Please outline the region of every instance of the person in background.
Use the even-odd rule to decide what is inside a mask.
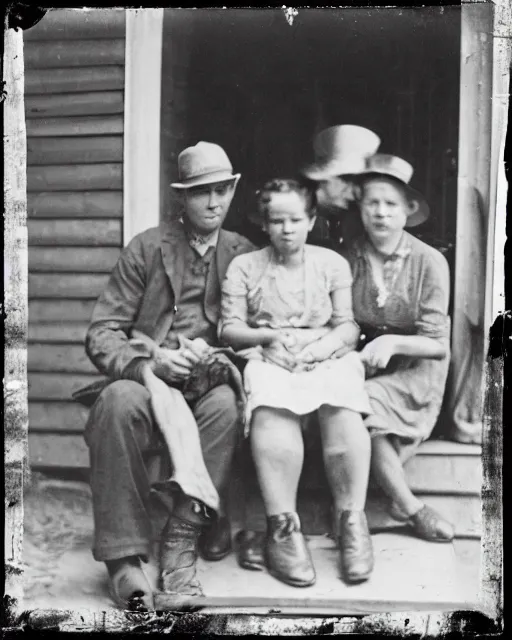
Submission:
[[[349,245],[362,231],[361,221],[355,201],[358,189],[353,177],[364,169],[366,159],[376,153],[380,144],[380,138],[369,129],[354,125],[336,125],[321,131],[314,140],[314,162],[301,169],[301,174],[316,191],[318,215],[327,222],[328,238],[324,240],[318,238],[318,243],[338,251],[343,246]]]
[[[164,219],[160,226],[137,235],[122,252],[104,292],[99,297],[86,338],[86,352],[99,371],[108,377],[107,385],[90,399],[91,409],[84,435],[90,451],[94,525],[93,558],[106,563],[114,600],[126,609],[136,597],[144,608],[153,608],[153,589],[142,565],[151,555],[153,538],[159,538],[160,588],[166,592],[196,596],[202,593],[196,574],[197,548],[210,560],[223,558],[232,548],[229,522],[213,498],[209,505],[168,482],[173,468],[156,479],[164,482],[157,491],[148,471],[148,457],[156,452],[164,452],[166,443],[186,424],[184,450],[193,448],[199,437],[201,454],[214,490],[223,495],[228,480],[240,419],[234,391],[227,383],[214,387],[190,407],[180,393],[200,358],[192,345],[216,345],[221,293],[220,285],[232,258],[255,248],[242,236],[222,229],[241,174],[233,174],[231,162],[223,149],[214,143],[200,142],[179,154],[179,182],[171,185],[181,200],[182,219]],[[150,517],[150,496],[156,494],[164,508],[164,527],[157,533]],[[134,334],[147,336],[156,346],[156,352],[131,339]],[[195,469],[184,470],[193,485]],[[158,423],[154,414],[163,417]]]
[[[408,486],[403,465],[415,452],[419,444],[430,436],[441,409],[450,359],[450,320],[448,314],[450,290],[449,271],[446,259],[440,252],[404,231],[425,221],[429,215],[429,208],[422,195],[409,185],[414,168],[403,159],[390,155],[378,154],[368,159],[366,168],[358,178],[360,194],[357,200],[364,232],[344,253],[352,268],[354,317],[361,329],[359,351],[367,372],[365,386],[373,411],[364,421],[371,434],[372,450],[371,477],[389,498],[392,516],[407,523],[417,535],[429,541],[444,542],[452,540],[454,533],[452,525],[413,494]]]
[[[364,512],[370,464],[370,438],[361,418],[371,410],[364,389],[364,366],[354,350],[360,331],[353,320],[351,293],[352,279],[348,262],[332,250],[306,244],[307,237],[315,222],[314,193],[295,180],[277,179],[267,183],[259,195],[259,206],[270,241],[270,246],[235,258],[231,263],[222,286],[221,322],[218,329],[221,339],[249,359],[243,373],[247,400],[246,424],[250,435],[251,448],[267,517],[267,532],[264,555],[268,572],[279,580],[296,587],[306,587],[315,583],[316,575],[297,512],[297,493],[304,457],[303,429],[306,418],[314,414],[318,419],[326,471],[333,498],[337,538],[339,545],[343,578],[351,583],[367,580],[373,569],[372,544]]]

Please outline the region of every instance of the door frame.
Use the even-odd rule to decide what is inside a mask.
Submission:
[[[163,8],[147,9],[126,9],[125,80],[124,110],[123,181],[123,243],[125,247],[135,235],[151,227],[158,226],[160,218],[160,146],[161,142],[160,129],[162,48]]]
[[[503,305],[504,282],[501,274],[495,274],[495,256],[499,267],[505,235],[505,202],[497,209],[497,197],[506,198],[506,183],[503,168],[503,154],[507,115],[510,59],[510,9],[506,5],[507,1],[479,3],[463,0],[461,7],[461,36],[459,124],[457,228],[455,254],[455,279],[468,266],[463,263],[464,245],[472,240],[464,233],[467,217],[467,185],[476,186],[481,193],[487,217],[487,248],[485,262],[486,287],[482,310],[486,337],[493,320]],[[125,132],[124,141],[124,245],[136,234],[159,223],[160,213],[160,116],[163,9],[128,10],[126,25]],[[457,321],[468,303],[458,292],[455,283],[452,339],[455,345],[458,338]]]

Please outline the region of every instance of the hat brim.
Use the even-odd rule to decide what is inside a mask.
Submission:
[[[220,172],[212,174],[195,178],[180,182],[171,183],[171,187],[178,190],[184,190],[199,186],[233,181],[233,180],[237,180],[241,177],[241,173],[234,174],[227,172]]]
[[[418,202],[418,209],[414,212],[408,215],[405,227],[409,228],[417,226],[424,223],[430,216],[430,208],[423,195],[418,191],[398,178],[387,173],[374,170],[366,170],[354,176],[360,184],[367,180],[378,177],[383,177],[399,184],[406,192],[409,198]]]
[[[342,163],[328,163],[323,165],[315,164],[308,165],[301,169],[301,174],[313,181],[320,181],[341,176],[346,177],[350,177],[354,175],[358,175],[358,171],[355,171],[346,164]]]

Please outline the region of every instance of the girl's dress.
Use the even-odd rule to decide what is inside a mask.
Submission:
[[[448,373],[449,359],[450,318],[447,314],[449,299],[449,273],[447,261],[441,253],[405,231],[396,251],[384,264],[384,287],[379,288],[374,281],[368,255],[369,239],[360,237],[346,255],[352,268],[354,317],[361,328],[361,339],[368,341],[382,334],[396,334],[426,336],[442,342],[448,355],[440,360],[402,356],[392,356],[387,368],[366,381],[365,387],[373,410],[365,421],[372,435],[389,435],[403,461],[411,456],[419,444],[430,436],[440,412]]]
[[[334,313],[330,295],[335,290],[352,287],[352,278],[348,262],[334,251],[307,244],[304,249],[304,268],[291,271],[281,265],[272,247],[239,256],[232,260],[222,287],[221,321],[219,331],[237,319],[246,323],[251,327],[286,328],[319,328],[353,320],[351,304],[338,315]],[[244,370],[244,383],[247,396],[246,425],[250,424],[250,416],[255,408],[262,406],[286,409],[300,416],[308,415],[323,405],[346,408],[367,415],[371,410],[364,388],[364,366],[355,350],[340,358],[334,358],[315,364],[311,370],[292,372],[263,360],[258,355],[262,350],[250,349],[249,360]]]

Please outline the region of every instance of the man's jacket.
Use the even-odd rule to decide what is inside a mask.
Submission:
[[[188,243],[182,224],[178,222],[163,223],[136,236],[123,251],[111,275],[106,288],[97,301],[86,337],[85,347],[87,355],[99,371],[109,378],[90,387],[94,397],[90,397],[83,403],[91,404],[104,386],[114,380],[133,377],[131,373],[135,361],[151,357],[151,350],[130,343],[130,335],[133,330],[146,334],[160,346],[171,329],[179,303],[185,268],[185,259]],[[255,250],[255,246],[248,240],[237,233],[220,230],[215,257],[215,268],[210,268],[207,279],[204,302],[205,315],[213,324],[217,324],[220,312],[221,284],[231,261],[235,256]],[[74,397],[80,401],[85,401],[84,390],[80,390]]]

